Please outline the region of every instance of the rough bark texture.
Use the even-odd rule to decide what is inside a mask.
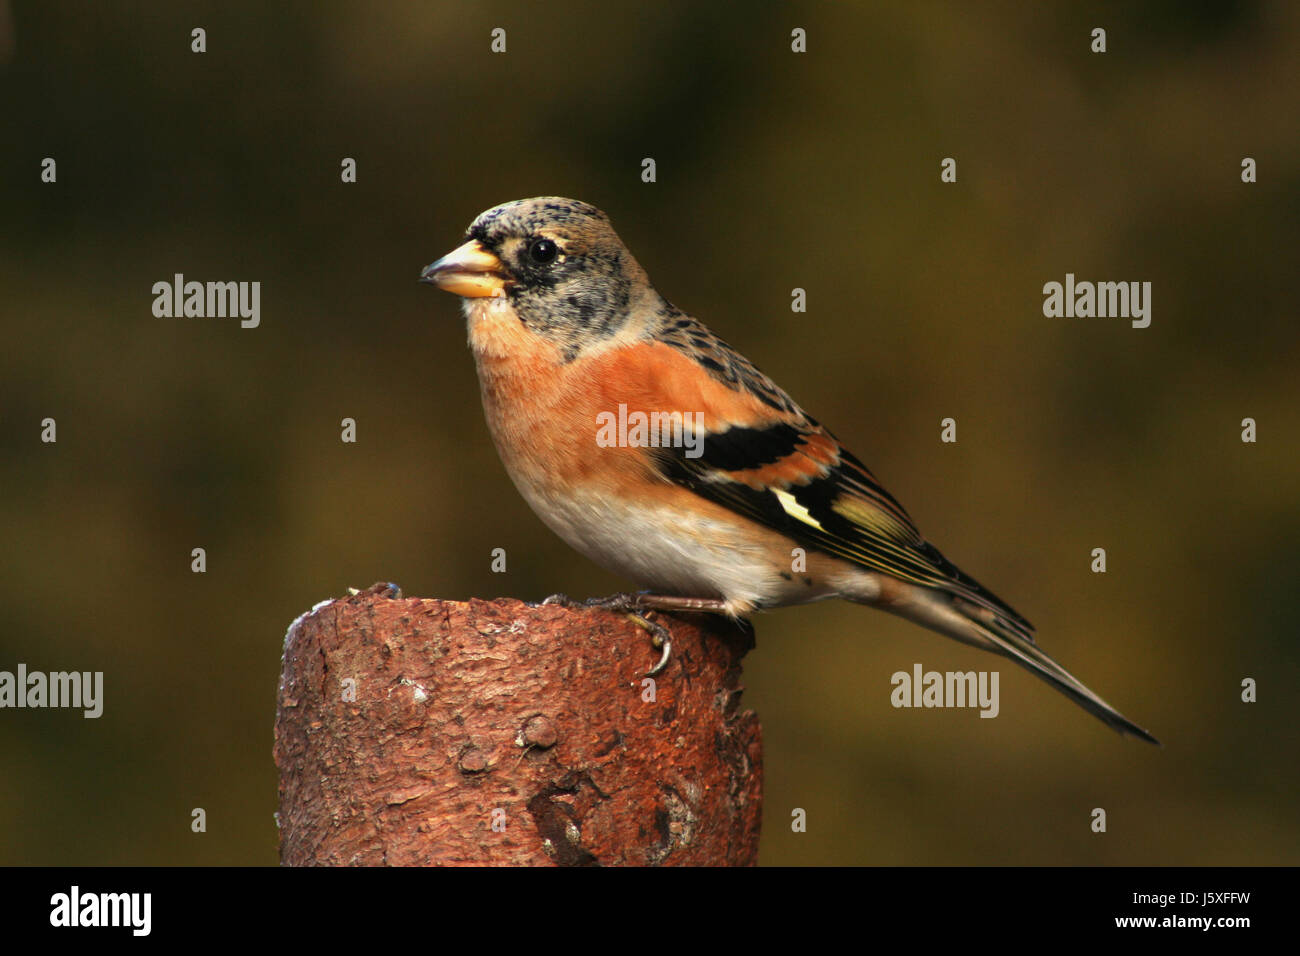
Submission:
[[[644,674],[659,657],[646,632],[622,614],[604,610],[529,605],[515,600],[455,602],[403,598],[391,585],[378,586],[319,606],[293,623],[286,637],[274,748],[280,779],[281,862],[288,865],[560,864],[737,865],[756,862],[761,804],[761,737],[754,712],[740,710],[740,660],[752,644],[751,633],[714,615],[654,615],[672,634],[671,662],[650,686]]]

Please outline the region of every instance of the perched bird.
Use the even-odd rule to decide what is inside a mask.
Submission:
[[[651,590],[632,599],[640,609],[717,611],[738,618],[760,609],[837,597],[888,611],[960,641],[1001,654],[1030,670],[1115,729],[1156,742],[1038,648],[1030,622],[952,563],[922,537],[906,511],[859,460],[754,365],[658,293],[599,208],[568,198],[540,197],[498,205],[475,218],[461,246],[423,270],[421,279],[463,297],[470,346],[476,361],[486,419],[503,463],[525,500],[554,532],[589,558]]]

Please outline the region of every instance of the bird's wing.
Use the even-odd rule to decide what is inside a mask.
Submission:
[[[1021,615],[946,559],[932,544],[926,542],[903,507],[856,457],[804,411],[768,377],[696,321],[682,317],[683,341],[661,338],[707,370],[714,385],[722,384],[736,397],[735,413],[727,414],[726,403],[712,396],[702,446],[691,451],[685,448],[653,448],[655,463],[663,477],[792,538],[796,543],[854,563],[866,569],[964,598],[989,612],[1022,638],[1033,641],[1033,627]]]
[[[921,535],[904,509],[857,458],[843,448],[833,436],[810,420],[801,424],[784,422],[763,428],[738,427],[706,433],[699,457],[687,458],[682,449],[658,449],[657,460],[663,476],[707,498],[784,534],[800,544],[852,562],[868,570],[960,596],[1014,622],[1024,638],[1032,640],[1033,628],[1023,617],[947,559]]]

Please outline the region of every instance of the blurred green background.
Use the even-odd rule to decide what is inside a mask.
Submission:
[[[0,374],[0,668],[104,670],[106,712],[97,722],[68,711],[0,711],[0,864],[275,864],[273,724],[282,639],[288,622],[320,599],[389,579],[416,597],[596,595],[627,587],[554,538],[514,491],[487,436],[457,301],[415,281],[421,267],[452,248],[477,212],[508,199],[561,193],[600,205],[664,294],[746,353],[866,461],[946,554],[1034,621],[1047,651],[1166,744],[1161,750],[1119,737],[1021,669],[888,616],[837,602],[764,614],[746,669],[746,704],[761,714],[766,742],[765,864],[1294,864],[1300,861],[1297,623],[1300,612],[1300,357],[1296,297],[1300,198],[1300,6],[1289,2],[1138,4],[864,4],[336,3],[4,4],[0,12],[0,281],[4,338]],[[928,669],[1001,671],[1001,715],[891,708],[889,675],[919,662]],[[155,319],[150,286],[179,272],[192,279],[261,281],[261,327],[244,331],[234,319]],[[1152,281],[1152,323],[1043,317],[1043,282],[1079,279]],[[339,442],[341,418],[358,420],[358,444]],[[208,833],[190,833],[190,808],[207,809]],[[1243,677],[1259,681],[1259,703],[1239,702]],[[1107,548],[1108,574],[1089,572],[1092,548]],[[191,548],[207,548],[208,573],[190,573]],[[1091,808],[1108,809],[1108,833],[1089,831]],[[958,444],[938,441],[943,417],[957,419]],[[957,159],[958,183],[940,183],[941,158]],[[357,159],[358,183],[340,183],[341,158]],[[808,811],[808,833],[790,833],[791,808]],[[807,289],[807,314],[790,312],[791,288]],[[39,442],[44,417],[57,419],[58,444]],[[1240,182],[1244,156],[1257,159],[1259,183]],[[45,156],[57,159],[58,184],[39,182]],[[492,28],[507,29],[507,53],[489,52]],[[1245,416],[1258,420],[1258,444],[1239,440]],[[207,53],[189,52],[193,27],[207,29]],[[1107,29],[1108,53],[1089,52],[1095,26]],[[807,30],[808,53],[790,52],[792,28]],[[508,575],[489,571],[496,547],[509,553]],[[641,158],[657,160],[658,182],[641,182]]]

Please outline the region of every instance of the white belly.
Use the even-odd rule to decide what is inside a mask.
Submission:
[[[742,533],[744,518],[731,522],[684,515],[674,508],[627,506],[611,498],[588,495],[558,499],[515,479],[517,487],[539,517],[568,544],[604,568],[628,578],[655,593],[724,599],[741,615],[755,608],[810,602],[837,595],[840,585],[821,574],[803,575],[792,572],[789,549],[774,550],[770,540],[756,544],[753,533]]]

